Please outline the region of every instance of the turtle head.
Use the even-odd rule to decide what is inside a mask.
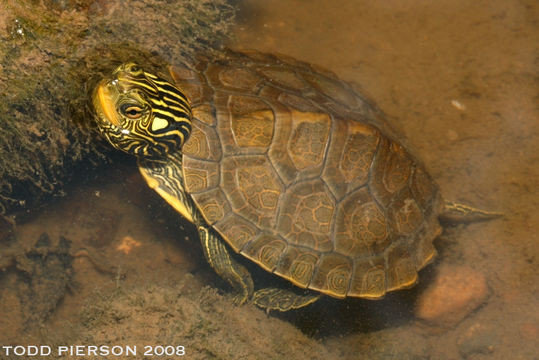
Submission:
[[[164,158],[168,154],[180,151],[182,146],[189,136],[191,129],[191,110],[188,99],[177,87],[165,80],[153,74],[146,72],[134,63],[124,63],[114,70],[111,76],[101,80],[94,90],[92,99],[98,127],[100,132],[115,148],[140,157],[151,159],[157,159]]]

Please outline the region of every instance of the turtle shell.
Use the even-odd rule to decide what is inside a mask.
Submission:
[[[299,287],[311,289],[335,297],[379,298],[389,291],[414,285],[418,271],[436,255],[432,241],[441,231],[437,218],[441,208],[439,190],[420,163],[395,139],[377,107],[332,73],[287,57],[250,52],[230,52],[221,61],[200,61],[194,68],[184,64],[170,69],[174,80],[190,99],[193,112],[192,133],[183,148],[183,172],[185,188],[206,220],[236,252],[252,260],[263,268],[288,280]]]

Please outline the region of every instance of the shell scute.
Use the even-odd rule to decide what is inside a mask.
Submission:
[[[205,219],[208,223],[212,225],[217,222],[224,218],[231,210],[230,204],[228,202],[222,190],[218,188],[214,188],[207,191],[194,194],[191,195],[197,204],[201,211]]]
[[[369,193],[367,188],[362,188],[346,197],[339,205],[336,219],[335,240],[335,251],[353,258],[359,258],[373,256],[381,253],[386,249],[390,242],[390,232],[389,225],[383,210],[377,204]]]
[[[191,103],[196,104],[202,101],[205,96],[202,77],[200,73],[192,69],[185,65],[177,65],[169,68],[169,72],[175,83],[179,87],[180,87]]]
[[[287,246],[287,242],[280,237],[274,234],[263,232],[245,245],[241,251],[242,254],[261,265],[265,269],[272,272],[276,266]]]
[[[217,115],[218,119],[218,130],[226,154],[237,154],[241,153],[250,154],[261,154],[266,152],[266,148],[271,144],[274,135],[275,121],[275,115],[271,107],[265,102],[253,96],[249,96],[218,94],[217,99],[219,103]]]
[[[388,218],[396,234],[403,235],[409,235],[416,231],[424,220],[422,211],[413,197],[409,189],[406,189],[398,194],[394,199],[388,209]]]
[[[348,291],[352,270],[352,262],[348,257],[335,253],[322,253],[316,268],[311,282],[308,288],[315,290],[340,298],[345,297]]]
[[[343,85],[343,83],[317,73],[301,73],[302,77],[307,81],[321,94],[333,101],[336,101],[345,106],[353,109],[359,107],[358,97],[347,87]]]
[[[280,196],[284,191],[284,187],[270,165],[268,159],[264,156],[246,156],[242,157],[233,157],[225,158],[221,165],[222,167],[222,177],[223,181],[222,186],[233,207],[234,211],[256,224],[261,228],[269,229],[273,225]]]
[[[322,182],[318,180],[300,183],[289,188],[284,195],[280,208],[280,214],[277,225],[277,230],[292,244],[306,246],[320,252],[333,251],[333,243],[331,236],[333,215],[336,207],[333,199],[329,196],[325,186]]]
[[[335,196],[340,199],[355,189],[365,185],[367,183],[371,166],[380,138],[379,132],[373,128],[357,122],[336,121],[332,135],[329,149],[326,159],[326,164],[322,177],[330,187]]]
[[[294,90],[308,88],[306,82],[299,77],[297,75],[294,71],[284,68],[286,69],[275,67],[262,67],[258,68],[258,72],[262,74],[266,79],[269,82],[279,87],[286,89]]]
[[[261,82],[261,77],[247,68],[239,66],[222,66],[219,64],[209,64],[205,72],[210,86],[218,87],[236,91],[239,90],[247,91],[251,93],[257,92],[255,90]]]
[[[307,288],[313,276],[319,257],[319,253],[308,249],[307,247],[288,244],[286,251],[282,255],[280,260],[274,272],[279,275],[290,280],[294,284],[303,288]]]
[[[204,160],[217,161],[222,157],[221,142],[215,129],[195,119],[192,122],[192,128],[191,133],[185,144],[183,146],[183,151],[184,155],[190,158],[195,158]]]
[[[416,283],[418,276],[414,262],[409,252],[405,243],[402,243],[390,249],[387,255],[387,291],[410,287]]]
[[[382,180],[387,177],[386,173],[387,163],[391,156],[391,142],[388,138],[381,137],[376,153],[371,164],[370,175],[368,183],[369,189],[378,203],[384,208],[388,206],[394,194],[386,185],[386,182]]]
[[[402,146],[401,146],[393,142],[390,145],[390,150],[387,159],[386,158],[382,179],[386,188],[389,192],[394,193],[402,189],[407,183],[411,173],[412,162],[405,152]]]
[[[220,181],[219,165],[217,162],[203,161],[186,157],[184,157],[183,163],[184,183],[186,191],[192,194],[207,190],[218,186]]]
[[[238,215],[232,212],[230,212],[220,221],[214,224],[214,228],[228,240],[230,245],[237,253],[250,241],[258,235],[259,229],[251,222],[244,219]]]
[[[352,278],[347,296],[352,296],[373,299],[377,299],[383,297],[386,292],[386,279],[385,258],[380,255],[371,257],[355,259],[354,262],[354,269],[352,273]]]
[[[331,119],[327,114],[313,113],[308,113],[292,111],[292,127],[289,142],[288,140],[287,149],[295,167],[300,172],[306,169],[316,167],[321,168],[323,162],[331,127]]]

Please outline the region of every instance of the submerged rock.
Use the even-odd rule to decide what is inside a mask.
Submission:
[[[449,328],[453,327],[461,321],[469,314],[483,303],[487,298],[489,293],[487,283],[483,274],[468,267],[462,266],[441,266],[438,270],[437,277],[433,282],[419,297],[416,304],[415,313],[416,317],[422,320],[427,324],[445,328]]]

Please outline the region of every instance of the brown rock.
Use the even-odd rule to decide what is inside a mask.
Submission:
[[[484,275],[468,267],[460,266],[447,266],[445,267],[440,267],[436,278],[432,284],[421,294],[417,300],[415,311],[416,317],[431,325],[447,328],[453,327],[461,321],[487,299],[489,291]]]

